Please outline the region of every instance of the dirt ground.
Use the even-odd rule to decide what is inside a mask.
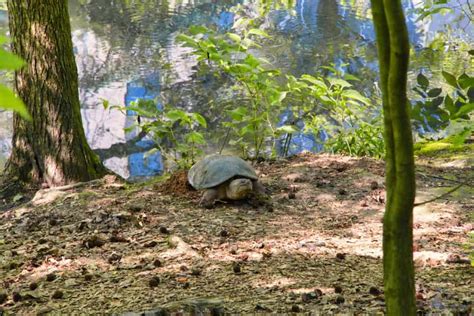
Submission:
[[[300,312],[316,314],[343,313],[384,313],[381,251],[384,204],[384,163],[375,160],[329,155],[302,154],[286,160],[260,162],[255,165],[262,182],[271,193],[271,201],[266,203],[221,203],[211,210],[198,207],[199,194],[186,186],[184,174],[177,175],[167,182],[133,185],[123,183],[110,176],[84,185],[39,191],[32,201],[0,214],[0,313],[24,315],[49,314],[121,314],[134,315],[153,310],[155,315],[185,311],[203,312],[214,315],[225,313],[283,313]],[[416,208],[414,212],[414,253],[416,268],[417,305],[420,313],[437,312],[469,315],[472,307],[473,270],[468,257],[472,249],[473,188],[473,167],[435,167],[427,163],[417,166],[418,202],[426,201],[447,191],[461,182],[471,183],[447,196]]]

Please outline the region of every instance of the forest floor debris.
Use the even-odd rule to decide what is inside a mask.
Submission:
[[[271,191],[272,208],[244,202],[218,204],[212,211],[198,207],[199,193],[188,188],[182,173],[161,184],[126,184],[109,177],[101,182],[58,190],[42,191],[30,203],[0,213],[0,308],[8,314],[29,315],[54,313],[65,314],[117,314],[150,310],[169,311],[206,309],[211,313],[289,313],[293,312],[336,313],[375,313],[384,311],[381,250],[384,203],[384,168],[382,162],[370,159],[328,155],[302,154],[286,160],[266,161],[255,165],[263,184]],[[473,190],[472,183],[448,196],[416,208],[414,212],[414,249],[418,311],[423,312],[449,312],[469,315],[472,307],[473,270],[468,259],[472,243]],[[471,167],[437,167],[426,165],[417,165],[418,203],[448,190],[457,184],[452,181],[472,182],[474,171]]]

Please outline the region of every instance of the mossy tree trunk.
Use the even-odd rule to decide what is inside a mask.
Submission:
[[[33,122],[27,122],[15,114],[13,124],[13,150],[6,166],[6,174],[13,176],[25,183],[33,185],[46,183],[50,186],[57,186],[79,181],[86,181],[102,176],[106,170],[87,144],[81,118],[78,90],[77,68],[74,59],[70,24],[66,0],[8,0],[9,24],[12,41],[12,50],[26,61],[27,66],[15,73],[15,87],[19,96],[25,103],[33,118]]]
[[[404,14],[400,0],[371,0],[380,65],[380,73],[383,98],[384,126],[384,135],[386,150],[386,184],[387,194],[383,228],[383,251],[384,285],[387,314],[392,315],[416,315],[414,276],[413,257],[412,247],[413,237],[412,225],[413,221],[413,206],[415,195],[415,181],[413,147],[408,99],[406,93],[409,56],[409,43]]]

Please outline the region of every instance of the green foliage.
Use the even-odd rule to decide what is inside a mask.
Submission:
[[[435,14],[443,14],[443,15],[453,11],[448,5],[448,0],[429,0],[431,1],[426,1],[420,6],[414,10],[417,15],[419,15],[417,21],[423,20],[424,19]]]
[[[376,106],[372,105],[369,99],[356,90],[350,81],[357,82],[358,78],[349,74],[343,74],[333,66],[322,67],[329,72],[330,76],[314,75],[302,75],[300,79],[289,76],[288,84],[291,98],[297,106],[292,107],[294,116],[303,119],[304,125],[304,131],[317,135],[323,130],[328,134],[329,139],[325,144],[325,149],[331,152],[362,156],[382,157],[384,153],[384,146],[382,134],[382,121]]]
[[[4,85],[0,84],[0,108],[14,111],[20,114],[24,119],[31,120],[31,118],[22,100],[17,97],[13,92]],[[22,59],[11,53],[6,51],[1,46],[7,42],[7,38],[0,36],[0,72],[5,71],[10,71],[17,70],[23,67],[25,63]]]
[[[123,111],[129,110],[135,111],[140,118],[137,123],[125,129],[126,132],[130,132],[136,128],[145,133],[150,135],[156,144],[156,148],[151,150],[148,154],[152,154],[158,150],[168,159],[174,162],[180,168],[189,168],[194,164],[197,157],[202,154],[202,146],[207,143],[204,136],[198,129],[207,127],[206,119],[201,114],[187,112],[177,108],[169,106],[165,106],[164,110],[158,109],[154,100],[147,100],[141,99],[131,103],[129,107],[113,106],[110,108],[117,108]],[[104,107],[108,108],[108,102],[104,100]]]
[[[465,73],[457,77],[449,72],[443,71],[442,73],[445,83],[445,87],[430,87],[430,82],[428,78],[420,72],[417,77],[417,83],[413,90],[420,96],[419,100],[415,101],[412,107],[412,117],[415,127],[430,131],[429,130],[433,129],[439,132],[443,131],[444,136],[450,140],[454,139],[462,144],[473,129],[471,116],[474,110],[474,78]],[[447,91],[443,95],[443,88]]]
[[[373,118],[368,116],[370,104],[369,100],[357,91],[349,81],[359,81],[356,77],[348,74],[344,75],[333,66],[323,67],[322,71],[331,72],[330,76],[304,74],[299,78],[289,75],[283,76],[279,70],[272,67],[265,59],[252,54],[251,48],[260,46],[254,40],[269,37],[264,31],[254,28],[252,20],[241,20],[237,24],[245,26],[241,34],[233,33],[221,34],[202,26],[194,26],[189,29],[189,35],[182,34],[177,37],[185,46],[192,47],[203,71],[209,71],[230,82],[230,88],[234,93],[234,101],[221,105],[228,117],[223,124],[232,135],[229,145],[240,147],[243,157],[252,156],[256,158],[264,154],[276,155],[276,145],[279,140],[283,141],[283,155],[287,155],[291,138],[296,133],[311,133],[318,136],[323,128],[332,135],[343,135],[351,133],[354,129],[358,130],[357,137],[345,143],[349,143],[349,152],[364,155],[383,156],[383,141],[381,137],[364,141],[362,136],[375,134],[381,129],[368,122]],[[291,115],[281,127],[279,123],[283,115],[289,111]],[[366,147],[369,142],[373,143],[370,147]]]
[[[385,152],[383,138],[383,127],[380,120],[378,123],[371,124],[366,122],[361,121],[359,126],[352,130],[347,130],[343,131],[329,139],[325,145],[329,149],[336,153],[340,153],[355,156],[368,156],[378,158],[383,158]]]
[[[278,132],[276,128],[277,116],[287,93],[280,81],[281,74],[279,70],[270,68],[267,61],[248,52],[251,47],[260,47],[253,39],[269,36],[264,31],[252,27],[252,20],[241,19],[239,25],[247,25],[242,34],[232,33],[221,34],[202,26],[194,26],[189,29],[190,36],[182,34],[177,37],[185,45],[194,49],[194,53],[201,65],[210,71],[231,81],[231,88],[239,98],[239,102],[233,102],[231,107],[224,108],[228,116],[228,120],[222,125],[234,133],[230,144],[240,148],[244,156],[252,155],[258,157],[264,154],[265,142],[267,138],[273,140],[272,153],[275,154],[275,143]]]

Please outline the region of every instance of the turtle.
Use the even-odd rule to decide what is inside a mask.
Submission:
[[[239,200],[247,198],[254,194],[258,196],[266,194],[263,185],[258,181],[258,177],[254,169],[245,161],[239,157],[231,155],[210,155],[199,161],[191,167],[188,173],[188,180],[192,187],[198,190],[204,190],[200,203],[207,208],[211,208],[217,200]]]

